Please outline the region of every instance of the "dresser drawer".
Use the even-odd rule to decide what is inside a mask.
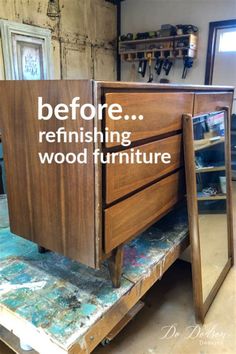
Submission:
[[[194,115],[205,113],[213,112],[219,110],[219,108],[227,106],[231,107],[233,98],[233,94],[231,93],[198,93],[195,95],[194,106]]]
[[[142,231],[164,215],[183,197],[185,184],[184,181],[184,174],[182,170],[167,177],[119,203],[105,210],[105,252],[108,253],[117,246],[125,242]]]
[[[105,125],[111,130],[121,132],[127,131],[131,132],[131,141],[136,141],[175,131],[182,129],[182,115],[185,113],[192,113],[193,107],[193,99],[194,95],[191,93],[107,93],[105,96],[105,100],[108,105],[116,103],[121,105],[123,109],[122,116],[127,115],[131,118],[133,114],[137,116],[144,115],[144,120],[135,119],[137,120],[128,119],[114,120],[108,117],[108,113],[106,111]],[[120,144],[116,142],[108,142],[105,147],[111,147]]]
[[[157,152],[162,153],[168,152],[171,156],[171,163],[167,164],[160,162],[151,164],[139,163],[132,164],[120,163],[110,164],[106,165],[106,203],[108,204],[124,196],[173,171],[179,168],[183,163],[182,138],[182,134],[177,135],[150,143],[145,144],[132,149],[123,151],[130,154],[138,151],[148,154]],[[121,155],[123,152],[119,152]]]

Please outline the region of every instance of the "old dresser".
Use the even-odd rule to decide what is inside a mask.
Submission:
[[[122,267],[123,245],[171,210],[184,197],[185,189],[182,144],[182,115],[188,113],[193,114],[214,111],[223,106],[232,106],[233,88],[206,86],[186,86],[128,83],[118,82],[98,82],[86,80],[73,81],[10,81],[0,83],[1,111],[1,127],[3,134],[3,144],[6,169],[11,231],[32,241],[47,249],[58,252],[97,269],[105,258],[109,258],[110,270],[114,286],[118,286]],[[85,131],[90,131],[95,127],[104,130],[106,126],[110,130],[131,132],[132,144],[128,149],[139,149],[143,152],[168,151],[173,157],[170,165],[156,164],[151,165],[139,164],[112,164],[108,165],[94,164],[91,156],[94,149],[99,148],[106,152],[118,152],[125,149],[117,143],[95,144],[74,143],[62,144],[39,143],[38,136],[39,130],[55,130],[62,125],[68,131],[83,127]],[[54,106],[62,102],[69,105],[74,97],[79,96],[81,105],[88,102],[95,104],[102,103],[121,103],[125,115],[144,115],[144,120],[109,120],[106,112],[102,121],[81,119],[60,121],[53,119],[47,121],[37,120],[37,100],[40,95],[47,102]],[[88,164],[40,164],[37,152],[75,152],[82,151],[84,147],[88,148]]]

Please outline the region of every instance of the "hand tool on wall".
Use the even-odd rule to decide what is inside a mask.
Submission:
[[[138,69],[138,73],[142,75],[142,77],[145,77],[146,71],[147,62],[144,58],[143,60],[140,60]]]
[[[165,78],[161,78],[160,80],[160,84],[161,83],[167,84],[171,82],[169,80]]]
[[[162,69],[164,62],[164,60],[160,58],[157,58],[155,66],[155,70],[158,76],[161,74]]]
[[[154,67],[154,70],[157,71],[159,62],[160,58],[159,60],[160,53],[159,52],[155,52],[155,54],[154,54],[156,59]]]
[[[142,77],[144,77],[146,73],[146,66],[147,64],[145,58],[145,53],[143,52],[138,52],[137,54],[137,58],[140,59],[138,69],[138,73],[142,75]]]
[[[143,60],[140,60],[139,63],[138,69],[138,73],[141,74],[142,72],[142,66]]]
[[[139,40],[153,38],[157,37],[157,32],[155,31],[151,31],[147,32],[140,32],[136,34],[136,38],[134,39]]]
[[[186,56],[186,58],[185,56],[183,60],[184,62],[184,66],[182,75],[182,79],[185,79],[187,76],[188,69],[192,68],[193,64],[193,58]]]
[[[161,37],[165,37],[172,36],[176,35],[176,30],[177,32],[176,26],[174,26],[170,24],[165,24],[161,26],[160,35]]]
[[[166,75],[167,76],[168,76],[171,69],[173,65],[173,61],[170,60],[170,51],[166,51],[164,54],[165,59],[163,60],[163,64],[162,68],[164,71]]]
[[[189,43],[189,40],[187,39],[180,39],[182,40],[178,40],[176,43],[176,48],[179,48],[188,47]]]
[[[120,41],[130,41],[134,39],[134,37],[133,33],[130,33],[126,34],[120,36]]]
[[[197,33],[199,29],[195,26],[190,24],[184,25],[180,24],[176,26],[177,28],[177,34],[190,34]]]
[[[154,79],[152,71],[152,53],[147,53],[147,58],[149,70],[149,76],[148,83],[151,83],[153,80]]]
[[[166,76],[168,76],[171,69],[173,65],[173,62],[171,61],[167,58],[164,60],[163,66],[163,70],[165,71]]]

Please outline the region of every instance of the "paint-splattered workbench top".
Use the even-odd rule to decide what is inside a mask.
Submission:
[[[126,245],[122,281],[120,289],[113,289],[106,265],[100,270],[94,270],[54,253],[39,254],[36,245],[12,234],[8,229],[0,229],[0,324],[23,339],[37,351],[44,354],[90,353],[99,343],[162,275],[188,245],[188,232],[186,210],[182,208],[172,212],[133,241]]]

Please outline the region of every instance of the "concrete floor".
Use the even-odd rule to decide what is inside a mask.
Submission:
[[[146,305],[130,324],[115,338],[109,346],[103,347],[101,346],[96,349],[93,354],[236,354],[236,265],[231,269],[206,317],[203,328],[195,324],[192,295],[191,272],[189,264],[185,262],[180,261],[174,264],[161,281],[154,285],[145,298]],[[8,349],[2,344],[0,344],[0,354],[12,354],[13,352]],[[234,205],[236,206],[236,181],[234,184]],[[236,228],[236,208],[234,222]]]

